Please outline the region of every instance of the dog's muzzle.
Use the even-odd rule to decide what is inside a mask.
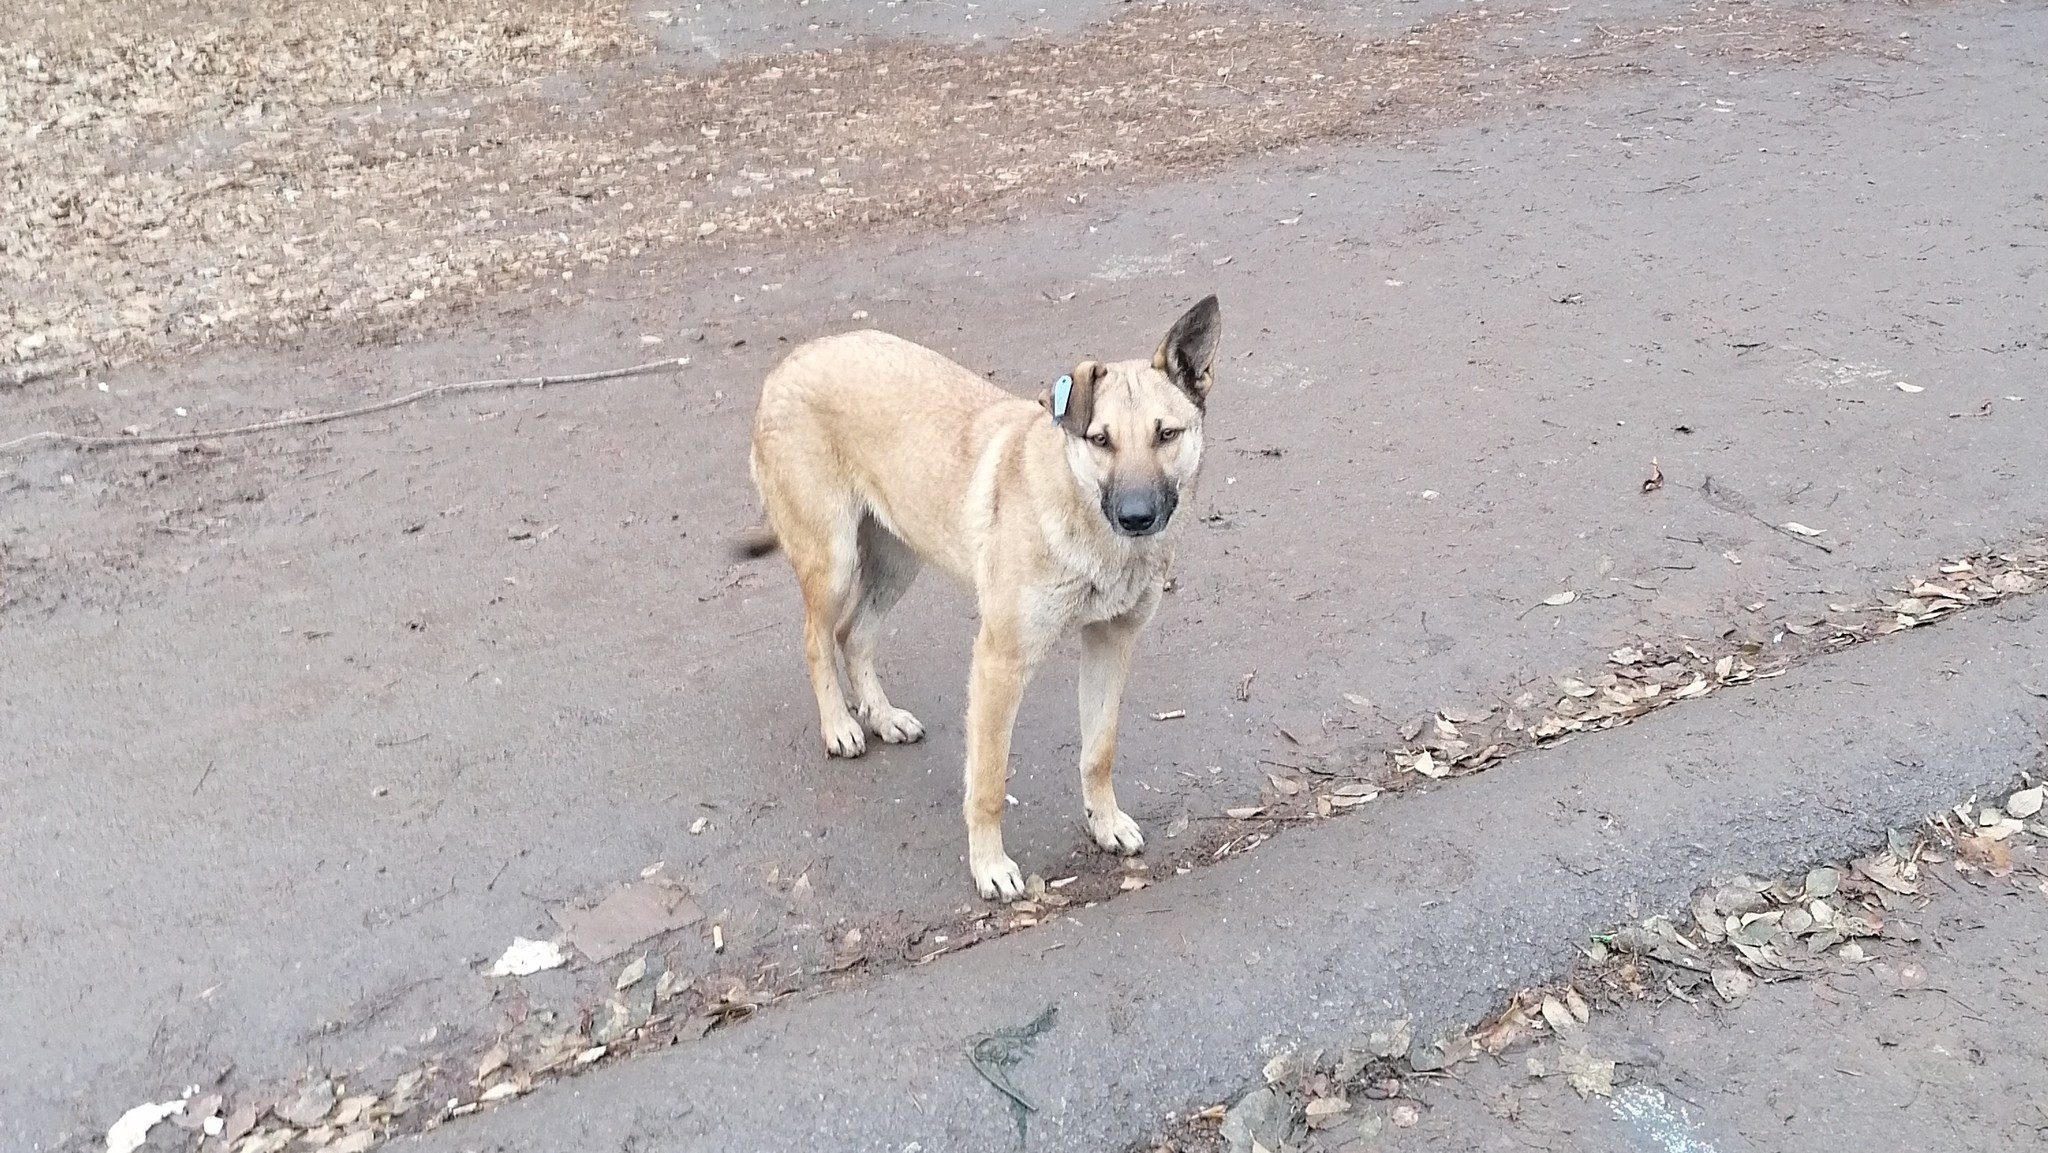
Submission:
[[[1164,529],[1177,505],[1177,492],[1169,487],[1114,490],[1104,493],[1103,504],[1104,514],[1116,531],[1124,536],[1139,537],[1151,535]]]

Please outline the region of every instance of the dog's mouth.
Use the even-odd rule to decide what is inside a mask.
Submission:
[[[1157,534],[1166,528],[1177,505],[1177,492],[1170,488],[1154,489],[1114,490],[1105,491],[1102,500],[1102,512],[1116,534],[1135,539]]]

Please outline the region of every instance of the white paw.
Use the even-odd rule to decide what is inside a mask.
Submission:
[[[868,712],[867,724],[876,736],[888,743],[911,743],[921,740],[926,732],[916,717],[906,710],[892,707],[884,710]]]
[[[860,722],[848,713],[842,711],[836,717],[821,720],[823,740],[828,751],[832,756],[851,758],[861,756],[865,750],[865,732]]]
[[[1098,846],[1106,851],[1125,856],[1137,855],[1143,849],[1144,839],[1140,828],[1131,817],[1119,810],[1111,810],[1105,815],[1091,815],[1089,819],[1090,830]]]
[[[1019,868],[1013,860],[1006,855],[998,855],[995,860],[987,862],[971,862],[971,870],[982,898],[1009,902],[1021,898],[1025,891],[1025,880]]]

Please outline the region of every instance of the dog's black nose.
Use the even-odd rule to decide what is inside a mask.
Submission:
[[[1114,502],[1113,514],[1116,525],[1124,534],[1136,536],[1148,534],[1163,526],[1164,516],[1160,502],[1154,494],[1143,490],[1119,493]]]

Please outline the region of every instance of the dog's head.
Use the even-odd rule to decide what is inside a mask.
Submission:
[[[1221,332],[1220,308],[1213,294],[1195,305],[1174,323],[1151,359],[1108,363],[1083,360],[1061,386],[1064,398],[1048,392],[1039,399],[1066,435],[1066,457],[1076,478],[1096,499],[1110,529],[1127,537],[1145,537],[1164,530],[1175,511],[1182,488],[1196,476],[1203,452],[1202,419],[1213,381],[1213,363]]]

